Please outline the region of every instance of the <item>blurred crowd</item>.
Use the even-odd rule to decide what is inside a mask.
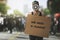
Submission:
[[[18,17],[6,16],[0,16],[0,31],[10,31],[11,34],[13,30],[18,31],[23,31],[24,29],[25,17]]]

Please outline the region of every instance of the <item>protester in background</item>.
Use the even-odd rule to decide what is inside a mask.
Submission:
[[[55,17],[57,22],[56,21],[57,27],[57,32],[60,32],[60,13],[57,13],[53,16]]]

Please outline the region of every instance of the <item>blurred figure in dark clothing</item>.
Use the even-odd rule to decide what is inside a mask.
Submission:
[[[17,31],[22,31],[22,24],[21,17],[17,17],[15,18],[16,22],[16,27]]]
[[[56,13],[54,16],[58,22],[57,27],[57,32],[60,32],[60,13]]]
[[[7,20],[8,24],[7,22],[8,29],[10,32],[11,33],[12,33],[13,25],[13,18],[9,17]]]

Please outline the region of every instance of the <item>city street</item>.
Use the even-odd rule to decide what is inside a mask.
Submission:
[[[19,35],[19,33],[18,32],[14,32],[11,34],[8,32],[0,32],[0,40],[13,40],[15,37]]]
[[[33,34],[39,36],[46,36],[42,38],[44,39],[42,40],[60,40],[60,0],[0,0],[0,40],[30,40],[29,36],[31,34]],[[23,31],[27,32],[26,33],[31,33],[28,35],[29,34],[25,34]],[[48,36],[49,36],[48,38],[44,38]],[[50,33],[49,35],[47,34]],[[35,38],[34,36],[33,38]],[[36,40],[38,40],[37,38]]]
[[[5,32],[0,32],[0,40],[29,40],[29,36],[25,34],[22,32],[13,32],[12,34]],[[55,36],[54,35],[50,35],[49,38],[44,38],[44,40],[60,40],[60,35],[59,37],[60,34]]]

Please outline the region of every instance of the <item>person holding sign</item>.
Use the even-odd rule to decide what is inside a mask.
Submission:
[[[39,6],[40,8],[39,3],[38,1],[33,1],[32,3],[32,7],[34,11],[30,13],[33,15],[37,15],[40,16],[44,15],[39,11]],[[33,36],[34,35],[29,35],[30,40],[43,40],[43,37]]]

